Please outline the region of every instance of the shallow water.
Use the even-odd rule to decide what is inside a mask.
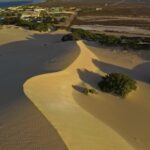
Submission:
[[[28,0],[20,1],[14,0],[16,1],[6,1],[8,2],[4,1],[0,1],[0,8],[5,8],[15,6],[25,5],[29,4],[38,3],[46,1],[47,0]]]

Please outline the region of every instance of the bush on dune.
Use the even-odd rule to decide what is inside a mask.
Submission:
[[[66,34],[68,35],[64,35],[61,40],[64,41],[73,41],[74,40],[74,36],[73,38],[72,34]]]
[[[118,95],[122,97],[124,97],[133,90],[136,90],[137,86],[136,85],[136,81],[132,80],[131,78],[124,74],[118,73],[113,73],[109,74],[104,77],[103,77],[102,81],[99,82],[98,85],[101,90],[105,92],[112,93]]]
[[[94,89],[92,88],[88,89],[90,88],[85,88],[84,87],[83,92],[85,95],[92,94],[97,94],[97,91]]]

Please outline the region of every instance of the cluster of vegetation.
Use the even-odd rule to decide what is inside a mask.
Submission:
[[[92,94],[97,94],[97,91],[94,89],[92,89],[84,88],[83,92],[85,95]]]
[[[81,40],[81,39],[90,41],[94,41],[98,42],[103,45],[110,46],[123,46],[121,47],[128,49],[126,48],[139,49],[149,49],[150,47],[150,38],[134,37],[126,37],[124,36],[118,37],[110,35],[95,33],[81,29],[71,29],[71,34],[65,35],[62,39],[62,41],[75,40]]]
[[[26,27],[30,29],[31,30],[36,30],[41,32],[44,31],[48,31],[51,26],[50,22],[49,24],[47,23],[39,23],[32,21],[19,20],[16,25],[19,26]]]
[[[98,84],[99,87],[102,91],[115,94],[121,96],[121,97],[125,97],[127,94],[133,90],[136,90],[137,86],[136,85],[136,81],[132,80],[131,78],[124,74],[118,73],[112,73],[110,74],[109,74],[104,77],[103,78]]]
[[[47,22],[49,21],[47,19],[45,22],[44,18],[42,22],[37,20],[31,19],[33,20],[22,20],[18,17],[8,17],[8,16],[0,20],[0,25],[15,25],[28,28],[28,29],[32,30],[36,30],[41,32],[44,31],[48,31],[52,26],[52,24]]]
[[[26,18],[21,18],[22,15],[25,10],[29,8],[26,6],[25,6],[21,8],[25,9],[20,12],[16,10],[17,11],[11,11],[6,9],[5,11],[1,12],[0,13],[0,25],[15,25],[23,27],[26,27],[31,30],[44,31],[49,31],[50,29],[54,29],[54,27],[60,23],[65,22],[65,21],[67,17],[64,14],[62,17],[62,14],[53,14],[49,15],[47,11],[42,11],[40,12],[40,16],[36,17],[32,17],[32,15]],[[33,9],[32,11],[34,12]]]
[[[0,24],[2,25],[7,24],[5,25],[14,24],[19,20],[20,15],[18,12],[17,16],[15,13],[11,12],[7,13],[9,12],[1,12],[0,15]]]
[[[15,23],[19,21],[19,19],[15,17],[11,18],[10,17],[7,17],[0,19],[0,25],[12,25],[17,24]]]

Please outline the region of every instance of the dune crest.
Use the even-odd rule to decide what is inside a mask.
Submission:
[[[31,78],[25,82],[24,86],[24,91],[26,95],[44,115],[53,125],[56,129],[66,144],[69,150],[101,150],[99,149],[106,150],[133,150],[132,146],[126,142],[124,138],[123,138],[111,128],[86,111],[80,106],[77,103],[74,99],[72,94],[74,90],[72,86],[77,85],[83,82],[79,76],[80,72],[88,70],[94,73],[97,69],[91,60],[98,59],[86,46],[83,41],[78,41],[77,44],[81,50],[78,58],[68,67],[62,71],[58,72],[41,75]],[[84,96],[86,101],[87,96]],[[105,74],[104,71],[100,73]],[[91,99],[92,102],[92,96]]]

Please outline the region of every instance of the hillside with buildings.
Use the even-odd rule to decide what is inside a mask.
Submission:
[[[0,9],[0,25],[14,25],[24,27],[32,30],[45,31],[51,31],[55,30],[59,28],[65,28],[69,27],[76,16],[78,11],[78,9],[74,7],[74,8],[55,7],[42,7],[30,5],[31,6],[25,6],[9,7],[6,9]]]

